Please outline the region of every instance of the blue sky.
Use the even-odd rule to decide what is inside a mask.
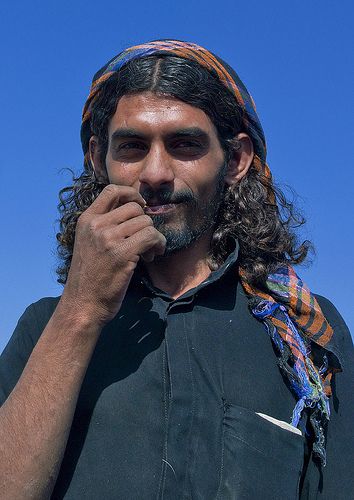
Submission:
[[[65,167],[79,172],[83,163],[79,135],[81,112],[93,73],[124,47],[151,39],[173,37],[198,43],[217,53],[235,68],[253,95],[268,141],[268,160],[276,181],[292,186],[299,195],[298,203],[309,220],[301,235],[314,241],[317,252],[310,267],[298,268],[298,272],[315,292],[326,295],[337,307],[354,333],[353,285],[354,281],[353,183],[354,79],[353,53],[354,39],[352,24],[354,4],[348,0],[337,2],[328,0],[287,2],[281,1],[245,1],[232,0],[204,3],[191,0],[146,2],[76,1],[13,1],[0,6],[1,70],[1,207],[1,279],[0,350],[5,345],[25,307],[43,296],[59,295],[62,289],[56,282],[56,229],[58,190],[71,181]]]

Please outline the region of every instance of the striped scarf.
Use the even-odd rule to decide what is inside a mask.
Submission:
[[[292,425],[297,427],[304,410],[308,413],[314,436],[313,452],[324,466],[326,461],[324,429],[330,415],[328,398],[331,394],[331,376],[336,371],[341,371],[340,363],[331,346],[331,339],[333,332],[313,294],[297,275],[291,265],[279,267],[273,274],[268,276],[266,293],[250,285],[243,270],[239,267],[239,278],[248,297],[251,312],[259,321],[263,322],[278,354],[278,364],[289,382],[290,387],[297,400],[291,420]],[[204,48],[192,43],[174,40],[160,40],[146,43],[128,48],[113,58],[94,76],[90,92],[83,110],[81,133],[81,138],[86,162],[88,158],[88,144],[92,134],[90,125],[92,105],[99,95],[103,83],[113,74],[130,61],[151,55],[168,54],[194,61],[204,67],[220,81],[234,95],[242,113],[243,129],[251,137],[255,151],[253,163],[256,168],[271,181],[271,174],[266,161],[266,143],[264,133],[258,117],[253,99],[236,73],[228,64]],[[322,348],[323,358],[321,367],[314,364],[313,351],[314,344]]]

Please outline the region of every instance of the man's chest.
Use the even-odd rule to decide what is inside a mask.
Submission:
[[[200,294],[179,302],[167,302],[160,297],[140,299],[126,305],[109,328],[104,331],[94,354],[83,385],[62,471],[57,486],[59,499],[64,477],[68,488],[65,498],[74,498],[78,494],[95,499],[98,491],[105,498],[202,498],[257,498],[266,486],[270,498],[281,498],[280,494],[286,486],[288,498],[295,498],[302,465],[304,443],[302,437],[281,428],[255,414],[260,412],[289,422],[294,401],[280,374],[270,340],[262,325],[249,314],[245,297],[233,295],[216,301],[219,306],[211,308]]]

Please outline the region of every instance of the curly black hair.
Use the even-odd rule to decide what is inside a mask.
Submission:
[[[235,237],[240,245],[239,262],[247,276],[249,283],[265,289],[266,277],[280,265],[285,263],[296,264],[304,261],[311,246],[310,241],[298,242],[295,230],[305,222],[304,218],[296,211],[293,203],[287,199],[283,191],[261,172],[253,162],[245,177],[238,183],[225,189],[213,235],[209,258],[210,269],[215,269],[222,263],[232,248]],[[92,133],[98,137],[100,148],[101,160],[105,161],[108,145],[108,124],[116,109],[118,101],[123,95],[149,91],[159,95],[172,96],[204,111],[209,117],[216,128],[219,140],[227,162],[238,145],[234,138],[242,129],[242,112],[233,94],[214,76],[209,71],[192,61],[169,55],[155,55],[131,61],[105,81],[98,97],[92,105],[91,126]],[[62,189],[59,194],[60,231],[57,235],[59,257],[62,261],[57,270],[59,283],[65,284],[72,259],[76,225],[79,216],[88,208],[105,186],[105,182],[96,178],[90,161],[85,161],[82,173],[73,179],[73,184]]]

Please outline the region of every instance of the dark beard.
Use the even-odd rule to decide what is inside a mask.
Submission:
[[[218,216],[219,209],[224,197],[224,190],[225,186],[224,179],[227,165],[223,164],[220,168],[217,178],[216,187],[213,198],[202,202],[189,190],[185,190],[174,193],[168,190],[161,190],[153,192],[149,189],[141,193],[144,198],[147,202],[151,199],[158,199],[160,204],[177,203],[183,203],[187,208],[185,216],[179,228],[175,228],[169,227],[168,220],[170,215],[154,215],[152,218],[155,228],[161,232],[166,238],[166,249],[164,255],[154,260],[160,260],[181,250],[187,248],[201,237],[205,232],[214,227]]]

